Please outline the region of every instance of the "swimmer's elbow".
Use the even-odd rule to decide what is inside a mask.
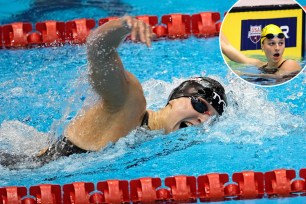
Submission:
[[[247,64],[258,67],[258,68],[263,66],[265,63],[264,63],[260,60],[252,58],[248,58],[248,62],[244,64]]]

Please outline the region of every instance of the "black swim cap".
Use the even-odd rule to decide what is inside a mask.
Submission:
[[[207,101],[210,105],[212,105],[217,112],[218,112],[221,116],[224,111],[225,106],[227,106],[227,101],[224,88],[223,87],[219,82],[215,80],[208,77],[197,77],[183,82],[170,93],[167,104],[172,100],[175,99],[182,97],[192,97],[190,96],[200,97]]]

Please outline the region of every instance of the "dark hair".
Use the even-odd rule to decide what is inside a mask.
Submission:
[[[183,82],[170,93],[167,104],[172,100],[175,99],[182,97],[192,97],[190,96],[200,97],[207,101],[208,103],[214,107],[214,108],[221,116],[224,111],[226,105],[227,107],[227,100],[226,96],[225,91],[222,85],[217,81],[208,77],[197,77]]]

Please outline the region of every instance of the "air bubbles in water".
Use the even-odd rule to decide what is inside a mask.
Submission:
[[[48,146],[48,140],[49,136],[47,134],[39,132],[33,127],[27,125],[21,122],[17,121],[3,121],[0,127],[0,144],[1,150],[14,154],[22,154],[31,155],[36,154],[39,150],[44,148]]]

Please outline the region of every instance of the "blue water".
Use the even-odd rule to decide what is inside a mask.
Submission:
[[[281,84],[286,83],[294,78],[296,75],[292,77],[281,79],[263,78],[256,76],[248,76],[242,75],[240,77],[250,83],[262,86],[272,86]],[[257,68],[258,67],[245,65],[231,61],[227,59],[226,58],[226,63],[227,63],[231,70],[249,74],[266,74]],[[304,68],[306,64],[306,60],[303,58],[286,57],[286,59],[292,59],[298,62],[302,68],[303,69]],[[263,55],[252,55],[248,56],[248,57],[261,60],[262,62],[266,61],[266,57]]]
[[[142,45],[133,43],[126,43],[121,46],[119,52],[126,69],[135,74],[143,85],[149,109],[157,110],[165,105],[168,94],[180,82],[192,76],[206,75],[217,79],[225,86],[229,99],[230,105],[218,123],[212,127],[199,126],[185,129],[166,135],[158,131],[149,132],[142,129],[135,130],[117,142],[98,152],[62,158],[39,168],[29,169],[33,164],[26,163],[19,165],[17,170],[10,170],[0,165],[0,186],[19,185],[27,187],[41,183],[63,184],[78,181],[95,182],[110,179],[122,179],[129,180],[146,176],[163,178],[180,174],[196,176],[213,172],[232,173],[247,170],[251,170],[264,172],[279,168],[296,169],[305,168],[305,132],[306,122],[305,93],[306,75],[305,71],[293,80],[283,85],[267,88],[255,86],[245,82],[231,73],[224,63],[219,49],[218,38],[199,39],[192,37],[185,40],[166,40],[155,42],[149,49]],[[0,149],[11,152],[33,154],[47,145],[49,140],[60,135],[64,127],[82,106],[92,104],[96,98],[87,81],[86,51],[84,46],[65,46],[56,48],[39,48],[28,50],[0,50]],[[160,15],[179,12],[192,14],[202,11],[216,11],[223,13],[228,10],[235,1],[215,2],[194,1],[190,4],[183,0],[142,4],[143,1],[130,1],[121,1],[118,7],[109,4],[109,10],[86,2],[90,12],[80,8],[80,3],[56,9],[56,5],[50,6],[50,13],[47,6],[39,1],[41,10],[37,10],[37,19],[42,20],[53,18],[68,20],[84,15],[97,19],[116,11],[133,14],[151,14]],[[14,16],[10,19],[11,12],[1,13],[1,23],[30,18],[29,12],[39,6],[23,0],[19,9],[14,10]],[[265,199],[253,201],[238,201],[234,203],[302,203],[306,201],[304,197],[283,199]]]

